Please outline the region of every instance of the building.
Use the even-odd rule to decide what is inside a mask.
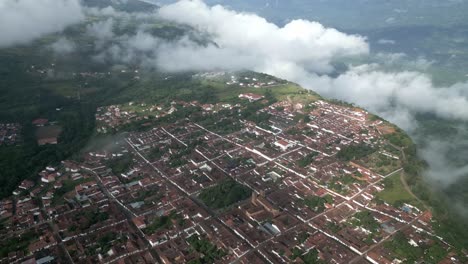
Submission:
[[[285,151],[290,148],[294,146],[294,144],[286,141],[284,140],[279,140],[274,143],[274,145],[278,147],[283,151]]]
[[[140,229],[143,229],[147,227],[146,223],[144,221],[144,216],[140,216],[140,217],[133,218],[132,220],[136,227]]]
[[[54,145],[58,144],[58,141],[57,137],[52,137],[48,138],[43,138],[38,140],[38,145],[42,146],[44,145],[51,144],[49,145]]]
[[[42,127],[48,124],[49,120],[48,119],[40,118],[38,119],[34,119],[36,120],[32,121],[32,124],[38,127]]]
[[[41,181],[45,183],[48,183],[55,182],[56,174],[48,174],[50,175],[46,175],[41,178]]]
[[[256,94],[251,93],[247,93],[245,94],[240,94],[239,97],[241,99],[246,99],[250,101],[250,102],[254,102],[260,100],[264,98],[264,96]]]

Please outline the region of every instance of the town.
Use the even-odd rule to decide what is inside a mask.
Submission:
[[[399,263],[406,260],[422,262],[436,254],[443,254],[443,263],[460,263],[449,244],[433,233],[431,212],[409,194],[403,199],[394,199],[404,173],[402,150],[387,139],[397,131],[393,126],[361,109],[320,100],[308,102],[272,101],[265,94],[240,93],[237,102],[210,104],[176,101],[161,105],[138,103],[100,107],[96,113],[97,133],[110,135],[121,131],[111,143],[83,153],[77,158],[48,166],[39,173],[37,180],[24,180],[14,192],[11,198],[0,201],[0,263],[7,263],[184,263]],[[125,127],[137,120],[143,129],[125,131]]]
[[[0,146],[3,145],[14,145],[18,144],[21,140],[21,132],[20,134],[21,129],[21,125],[16,123],[0,123]]]

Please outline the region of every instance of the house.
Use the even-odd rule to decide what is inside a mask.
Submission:
[[[153,184],[155,182],[150,178],[145,178],[143,179],[138,181],[138,184],[142,187],[147,187]]]
[[[202,104],[202,109],[205,111],[212,111],[214,107],[214,105],[210,104],[204,104],[203,106]]]
[[[41,118],[37,118],[39,119],[35,119],[33,122],[32,120],[32,124],[38,127],[42,127],[48,124],[49,120],[47,119]]]
[[[33,182],[29,180],[25,180],[20,184],[19,188],[24,190],[28,190],[34,186],[34,182]]]
[[[201,166],[200,165],[200,169],[206,172],[211,172],[212,170],[212,168],[208,165],[206,163],[204,164]]]
[[[45,183],[49,183],[54,182],[56,177],[55,178],[56,174],[48,174],[50,175],[46,175],[41,178],[41,181]]]
[[[54,185],[54,189],[59,189],[63,187],[63,184],[60,182],[56,182]]]
[[[247,93],[245,94],[240,94],[239,97],[241,99],[246,99],[250,101],[250,102],[254,102],[260,100],[264,98],[264,96],[256,94],[251,93]]]
[[[286,141],[284,140],[279,140],[274,143],[274,145],[278,147],[283,151],[285,151],[290,148],[294,146],[294,144]]]
[[[80,168],[79,165],[74,162],[70,161],[62,161],[62,163],[64,166],[66,171],[69,172],[75,173],[79,171]]]
[[[140,216],[140,217],[133,218],[132,220],[136,227],[140,229],[143,229],[147,227],[146,223],[144,221],[144,216]]]
[[[48,145],[46,144],[54,145],[58,144],[58,140],[57,137],[50,137],[48,138],[42,138],[38,140],[38,144],[39,146]]]
[[[254,192],[253,191],[251,198],[251,203],[257,206],[261,206],[267,211],[271,213],[275,216],[276,216],[279,214],[279,210],[274,207],[266,198],[261,195],[258,195]]]

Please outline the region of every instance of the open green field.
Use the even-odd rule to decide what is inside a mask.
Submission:
[[[221,101],[229,101],[238,98],[238,95],[242,93],[252,93],[265,95],[267,92],[271,92],[277,100],[287,100],[289,99],[295,102],[300,102],[304,103],[308,102],[312,102],[320,99],[320,96],[314,93],[309,92],[303,88],[293,83],[289,83],[276,85],[268,87],[264,87],[258,88],[251,87],[227,86],[220,82],[204,80],[202,83],[213,88],[213,92],[218,96]]]
[[[386,175],[402,167],[401,161],[400,160],[396,160],[389,157],[385,156],[377,151],[370,155],[360,160],[360,164],[361,163],[368,168],[382,175]]]
[[[419,208],[423,208],[420,202],[409,193],[405,188],[403,184],[400,179],[402,173],[398,173],[389,177],[384,180],[385,190],[377,194],[377,198],[390,204],[396,206],[400,206],[405,203],[415,206]]]

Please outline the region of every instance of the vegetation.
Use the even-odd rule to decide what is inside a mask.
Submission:
[[[342,148],[338,153],[337,156],[340,160],[347,161],[356,160],[362,158],[375,152],[374,148],[366,144],[361,144],[359,145],[353,145],[346,147]]]
[[[342,228],[340,225],[334,222],[328,222],[326,226],[326,227],[334,233],[338,233]]]
[[[226,169],[228,170],[232,170],[240,166],[240,165],[244,165],[248,162],[249,158],[245,157],[239,157],[233,158],[226,156],[224,157],[223,157],[226,161]]]
[[[94,125],[94,108],[90,105],[70,102],[68,106],[59,113],[57,117],[63,129],[60,135],[58,145],[52,145],[38,146],[35,137],[35,128],[31,124],[32,117],[23,117],[23,144],[19,146],[0,146],[0,198],[9,196],[22,180],[28,178],[37,181],[37,174],[48,165],[53,165],[77,153],[86,142],[92,133]]]
[[[401,231],[400,231],[396,233],[396,234],[393,238],[393,239],[384,243],[385,247],[391,250],[398,257],[403,258],[409,263],[413,263],[420,259],[423,254],[421,248],[411,246],[408,240],[405,236]]]
[[[300,249],[298,247],[294,247],[291,251],[292,253],[290,257],[290,259],[294,261],[298,258],[304,263],[307,264],[323,264],[326,263],[322,261],[319,257],[319,253],[316,249],[312,249],[305,253]]]
[[[210,241],[202,237],[195,235],[193,235],[187,239],[188,243],[191,245],[192,249],[199,253],[201,257],[188,263],[193,264],[203,264],[214,263],[222,259],[226,254],[226,252],[218,248],[214,245],[210,243]]]
[[[380,226],[379,224],[370,211],[362,211],[353,215],[353,218],[351,222],[353,226],[359,226],[371,232],[376,232],[379,230]]]
[[[331,181],[327,182],[327,185],[332,189],[342,194],[344,194],[348,192],[349,190],[349,185],[351,185],[351,184],[359,181],[354,177],[350,175],[344,174],[346,175],[341,175],[340,177],[332,179]]]
[[[98,247],[102,250],[99,250],[104,253],[106,253],[110,250],[112,246],[112,242],[116,239],[117,239],[117,234],[113,232],[110,232],[98,238],[97,243]]]
[[[82,232],[88,229],[92,226],[98,223],[105,221],[109,218],[109,214],[106,212],[101,212],[98,210],[94,210],[92,211],[86,211],[84,214],[75,216],[78,218],[84,217],[85,221],[80,221],[80,225],[79,228]]]
[[[302,256],[301,258],[304,263],[305,264],[325,264],[325,262],[319,258],[319,251],[318,253],[317,249],[311,249],[311,250]]]
[[[133,164],[133,159],[131,155],[125,155],[120,157],[112,159],[107,162],[107,166],[111,169],[114,174],[119,175],[128,172]]]
[[[153,234],[158,231],[158,230],[167,228],[171,226],[172,225],[171,216],[160,216],[162,217],[157,217],[151,224],[147,226],[144,230],[145,233],[150,235]]]
[[[385,135],[385,137],[389,142],[395,146],[400,147],[408,147],[413,145],[413,143],[410,137],[400,129],[397,129],[397,132]]]
[[[207,206],[212,208],[217,209],[225,208],[233,204],[246,199],[251,196],[251,190],[248,188],[232,180],[227,180],[213,187],[205,189],[200,193],[199,197]]]
[[[203,80],[194,80],[191,73],[173,74],[169,79],[166,73],[148,72],[141,72],[140,80],[135,79],[133,75],[112,69],[112,65],[89,63],[94,55],[87,51],[80,51],[65,58],[44,51],[44,46],[48,45],[60,36],[56,34],[40,40],[30,45],[0,50],[0,121],[5,122],[13,121],[21,123],[24,142],[21,146],[0,146],[0,199],[9,196],[22,180],[28,178],[38,181],[37,173],[48,165],[53,165],[76,154],[91,138],[94,128],[94,114],[97,106],[122,103],[135,100],[166,103],[176,100],[197,100],[202,103],[229,102],[239,102],[237,94],[251,92],[265,95],[266,99],[270,104],[278,100],[290,99],[294,101],[309,102],[319,97],[293,84],[281,81],[277,88],[228,88],[220,82]],[[447,206],[455,194],[466,195],[466,182],[450,187],[449,191],[434,192],[422,181],[421,171],[425,164],[418,159],[410,138],[399,129],[397,133],[386,135],[388,142],[404,150],[406,157],[404,167],[408,184],[416,195],[433,208],[434,217],[438,220],[434,226],[437,233],[459,249],[468,248],[468,231],[465,220],[461,218],[456,210]],[[213,125],[207,128],[222,134],[238,131],[241,127],[234,117],[238,117],[238,111],[224,112],[206,117],[199,115],[199,109],[195,107],[177,107],[177,111],[163,118],[138,121],[123,128],[127,130],[146,130],[155,125],[167,124],[194,115],[201,122]],[[36,128],[31,125],[31,120],[41,117],[56,121],[62,128],[58,145],[37,146],[35,136]],[[412,199],[395,176],[391,180],[393,187],[379,194],[379,198],[397,205]],[[207,200],[215,206],[223,207],[251,192],[237,186],[236,191],[218,190],[218,196],[205,194]],[[241,114],[243,119],[256,121],[262,126],[267,126],[270,118],[267,114],[258,114],[257,110],[264,106],[264,102],[252,103],[242,102],[244,107]],[[361,158],[373,152],[369,146],[354,146],[339,152],[338,157],[345,161]],[[158,24],[152,30],[156,35],[169,39],[174,38],[184,33],[184,28]],[[89,47],[87,39],[78,33],[87,25],[67,28],[63,34],[81,47]],[[33,64],[38,68],[50,67],[53,62],[61,66],[52,69],[52,76],[42,76],[30,70]],[[89,72],[109,72],[109,76],[97,77],[72,76],[71,72]],[[128,169],[129,160],[114,165],[113,172],[118,173]],[[91,224],[106,218],[106,215],[93,213],[87,216]],[[73,184],[64,182],[64,188],[57,190],[59,198],[73,188]],[[176,167],[184,162],[179,157],[170,163]],[[419,29],[418,30],[444,32],[448,29]],[[438,134],[445,135],[454,131],[439,129]],[[133,32],[137,30],[130,27],[117,30]],[[212,201],[213,197],[223,202],[216,203]],[[162,152],[153,153],[154,157],[159,157]],[[465,56],[458,56],[458,60],[464,60]],[[434,254],[441,250],[433,248]],[[2,250],[10,245],[1,245]],[[20,243],[20,239],[10,244]],[[444,56],[453,60],[453,56]],[[466,30],[461,25],[458,29]]]
[[[423,244],[418,247],[415,247],[411,245],[405,235],[400,231],[395,234],[392,240],[385,242],[384,246],[392,251],[398,258],[403,259],[408,263],[413,263],[422,260],[426,263],[438,263],[447,256],[448,252],[440,245],[438,241],[437,241],[431,245],[429,244]]]
[[[325,209],[325,204],[327,203],[332,204],[333,202],[333,197],[329,195],[327,195],[323,197],[315,196],[311,196],[307,197],[304,201],[304,204],[310,208],[312,210],[319,213],[324,211]]]
[[[64,200],[64,196],[68,193],[74,190],[76,186],[83,183],[88,182],[92,180],[91,178],[83,178],[75,181],[71,180],[65,180],[61,181],[62,185],[62,187],[56,190],[53,197],[52,202],[53,205],[57,205],[66,200]]]
[[[406,159],[403,160],[405,173],[403,176],[413,193],[426,205],[430,206],[434,220],[433,227],[437,235],[444,237],[445,241],[455,247],[458,253],[458,256],[467,261],[463,256],[462,250],[468,249],[468,230],[466,227],[466,217],[462,215],[456,206],[453,206],[453,200],[449,197],[459,190],[464,190],[467,185],[463,183],[459,183],[455,187],[447,188],[447,192],[435,189],[429,186],[427,182],[423,179],[423,172],[428,165],[419,159],[417,153],[416,146],[412,143],[407,135],[400,131],[396,135],[389,137],[393,144],[404,147],[403,149]],[[404,202],[421,207],[424,206],[419,203],[405,190],[400,180],[399,175],[393,175],[384,182],[388,187],[382,192],[377,195],[378,199],[384,200],[395,205],[400,205]],[[430,251],[437,251],[435,248]],[[461,192],[466,193],[466,191]]]
[[[385,189],[377,194],[377,198],[390,204],[396,207],[401,207],[405,203],[407,203],[421,208],[421,204],[404,188],[404,186],[400,180],[401,174],[399,173],[386,178],[383,182]]]
[[[30,242],[39,237],[40,236],[33,231],[29,231],[20,235],[12,238],[8,240],[4,240],[4,242],[0,244],[0,258],[4,258],[7,257],[10,252],[21,251],[26,253],[28,247],[30,243]]]
[[[307,155],[298,161],[298,165],[303,168],[306,167],[311,164],[314,160],[314,158],[320,153],[315,152],[311,152],[311,153]]]

